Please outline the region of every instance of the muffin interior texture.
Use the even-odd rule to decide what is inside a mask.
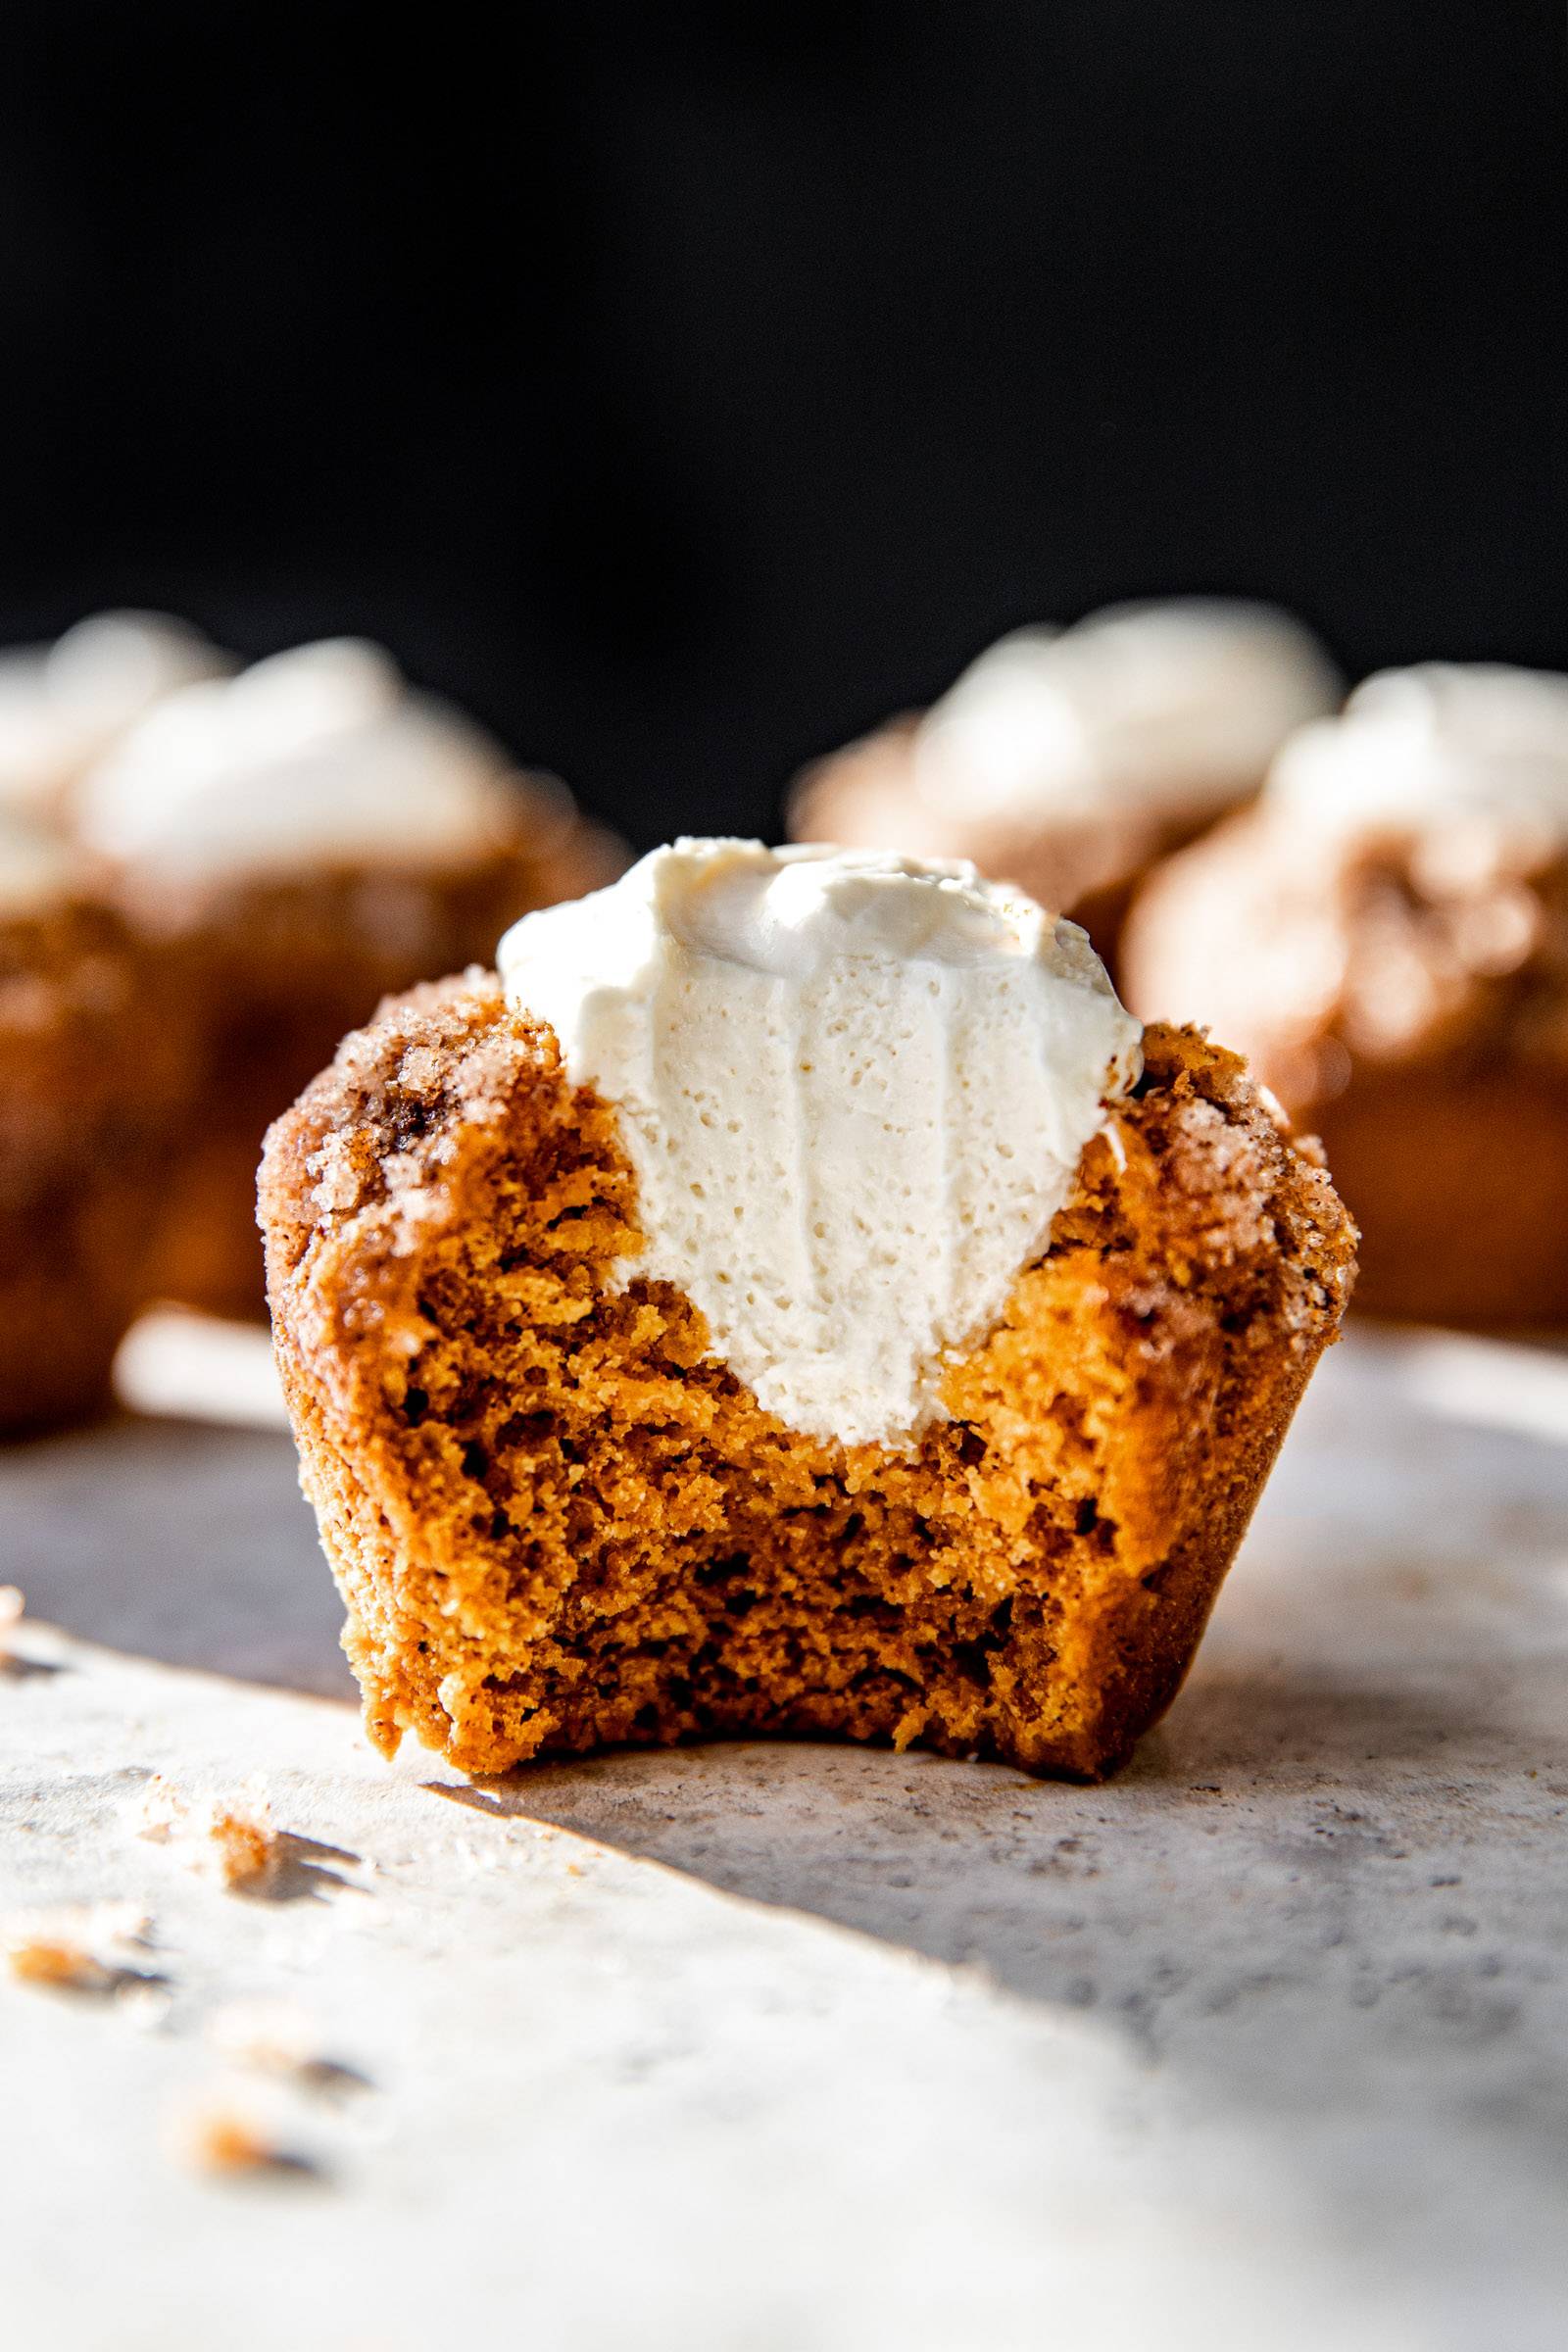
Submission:
[[[271,1134],[261,1182],[274,1329],[305,1476],[350,1613],[346,1637],[373,1740],[388,1751],[409,1731],[469,1772],[498,1772],[535,1753],[742,1732],[849,1735],[1092,1776],[1112,1768],[1175,1691],[1305,1378],[1339,1321],[1352,1273],[1354,1234],[1319,1164],[1290,1142],[1232,1057],[1188,1033],[1150,1031],[1143,1084],[1089,1151],[1046,1254],[1020,1276],[1002,1321],[946,1374],[945,1408],[908,1452],[826,1444],[785,1427],[709,1350],[702,1317],[672,1286],[613,1274],[639,1247],[635,1186],[611,1106],[565,1082],[549,1029],[507,1008],[493,980],[416,990],[355,1038]]]

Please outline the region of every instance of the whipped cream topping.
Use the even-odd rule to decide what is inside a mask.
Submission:
[[[913,785],[927,802],[957,813],[1019,818],[1093,814],[1108,806],[1132,802],[1160,814],[1220,808],[1254,791],[1278,747],[1294,728],[1338,705],[1343,684],[1314,638],[1288,616],[1265,606],[1236,601],[1190,599],[1108,608],[1063,632],[1026,628],[1004,638],[978,659],[920,723],[913,747]]]
[[[20,648],[0,654],[0,805],[47,813],[84,770],[165,695],[228,668],[227,660],[196,630],[171,617],[149,612],[114,612],[83,619],[51,646]]]
[[[1547,855],[1568,844],[1568,677],[1499,665],[1432,663],[1375,674],[1355,691],[1339,719],[1316,722],[1290,739],[1273,766],[1265,792],[1265,808],[1334,839],[1391,831],[1426,834],[1482,828]]]
[[[77,879],[76,860],[68,843],[57,833],[17,812],[0,806],[0,920],[40,913],[69,896]]]
[[[161,702],[83,781],[76,818],[82,841],[106,858],[194,881],[281,874],[331,860],[394,866],[478,859],[506,845],[515,832],[516,808],[501,748],[449,707],[410,690],[390,657],[368,643],[341,639],[314,644],[261,661],[232,679],[196,684]]]
[[[712,1348],[779,1420],[817,1439],[904,1444],[940,1413],[943,1365],[994,1326],[1020,1272],[1043,1251],[1085,1147],[1141,1069],[1140,1026],[1121,1006],[1083,931],[960,864],[732,840],[682,840],[644,858],[611,889],[520,919],[504,937],[497,956],[509,1003],[552,1024],[569,1076],[616,1104],[639,1190],[637,1217],[647,1247],[618,1273],[675,1284],[706,1317]]]

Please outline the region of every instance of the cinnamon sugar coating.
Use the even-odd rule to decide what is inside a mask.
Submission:
[[[496,1773],[537,1753],[727,1734],[838,1735],[1000,1756],[1032,1769],[1094,1777],[1113,1769],[1176,1691],[1305,1380],[1336,1330],[1353,1274],[1354,1232],[1315,1156],[1292,1144],[1235,1059],[1190,1033],[1151,1031],[1144,1084],[1091,1148],[1045,1257],[1022,1273],[1001,1324],[946,1379],[947,1409],[909,1454],[823,1444],[781,1426],[706,1348],[702,1319],[673,1288],[610,1274],[637,1245],[635,1189],[611,1106],[564,1082],[552,1033],[507,1008],[492,975],[474,973],[387,1004],[270,1133],[260,1187],[278,1356],[310,1494],[349,1611],[346,1638],[373,1740],[388,1752],[408,1731],[470,1773]]]

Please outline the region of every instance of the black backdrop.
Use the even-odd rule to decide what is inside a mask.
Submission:
[[[1568,130],[1561,6],[1526,0],[826,0],[515,10],[500,34],[484,11],[367,11],[236,0],[6,0],[0,45],[0,630],[38,635],[108,600],[167,603],[251,654],[319,631],[368,630],[647,842],[678,827],[767,829],[791,766],[897,706],[926,698],[1002,626],[1142,591],[1225,587],[1284,598],[1319,625],[1352,670],[1434,652],[1568,663]]]

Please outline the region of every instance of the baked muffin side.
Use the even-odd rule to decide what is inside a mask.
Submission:
[[[106,906],[74,891],[41,906],[0,914],[0,1431],[16,1433],[88,1417],[107,1407],[115,1349],[142,1300],[151,1229],[162,1201],[172,1145],[190,1084],[190,1042],[168,968]]]
[[[1142,1085],[1089,1149],[1047,1253],[1020,1276],[1001,1323],[949,1369],[942,1419],[908,1451],[832,1446],[784,1427],[710,1353],[701,1316],[671,1285],[611,1278],[637,1244],[635,1184],[611,1106],[565,1083],[551,1031],[507,1007],[493,976],[474,973],[389,1004],[270,1134],[260,1187],[277,1352],[310,1494],[349,1610],[346,1645],[364,1690],[368,1733],[387,1751],[409,1731],[469,1772],[496,1772],[536,1753],[740,1733],[834,1734],[1001,1756],[1030,1768],[1092,1777],[1112,1769],[1174,1694],[1307,1375],[1336,1329],[1353,1273],[1354,1233],[1315,1157],[1293,1144],[1232,1057],[1189,1033],[1151,1031]]]

